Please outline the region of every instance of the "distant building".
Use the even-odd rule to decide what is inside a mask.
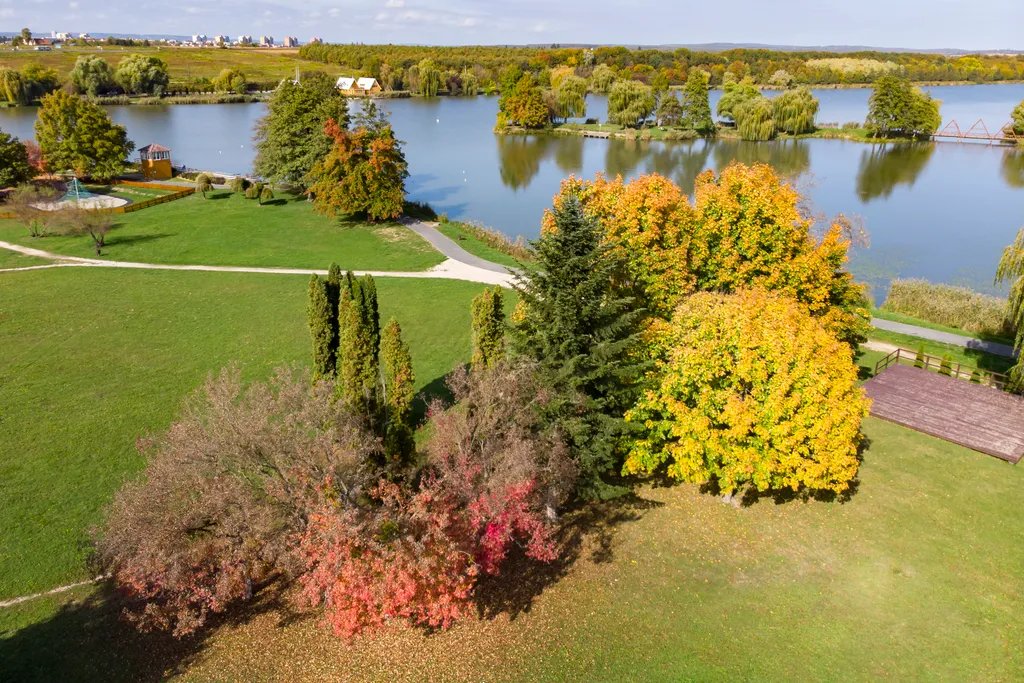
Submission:
[[[361,78],[341,77],[336,81],[336,87],[344,94],[350,96],[370,96],[381,92],[381,88],[376,79],[368,77]]]
[[[322,38],[318,37],[313,37],[309,39],[309,44],[322,44],[323,42]]]
[[[68,32],[60,32],[52,31],[51,34],[51,39],[58,41],[65,42],[69,41],[73,39],[73,35]]]
[[[261,46],[268,47],[272,47],[274,44],[274,40],[272,36],[261,36],[259,43]]]
[[[248,45],[253,44],[253,37],[250,35],[242,35],[237,38],[236,43],[240,45]]]
[[[194,34],[191,38],[191,42],[195,44],[202,44],[206,42],[209,38],[204,34]]]
[[[78,38],[81,40],[88,41],[92,40],[91,34],[87,33],[79,33]]]
[[[216,35],[213,39],[214,43],[219,46],[228,44],[231,42],[230,37],[223,35]]]
[[[297,37],[291,36],[286,36],[283,40],[283,46],[289,48],[298,46],[298,41]]]
[[[158,144],[150,144],[139,149],[141,169],[144,177],[154,180],[165,180],[172,178],[172,166],[170,158],[170,150]]]

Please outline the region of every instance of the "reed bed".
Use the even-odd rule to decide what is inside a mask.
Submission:
[[[980,293],[966,287],[932,283],[922,279],[894,279],[882,310],[977,334],[986,334],[1003,337],[1013,337],[1012,325],[1007,316],[1007,299]]]

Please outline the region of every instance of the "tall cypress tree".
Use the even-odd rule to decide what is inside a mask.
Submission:
[[[373,416],[378,408],[376,399],[379,369],[378,350],[374,347],[373,328],[370,319],[364,288],[358,279],[348,272],[343,280],[338,310],[339,347],[338,368],[339,385],[338,390],[341,398],[355,409],[369,416]]]
[[[642,314],[631,298],[618,297],[610,285],[623,263],[602,240],[600,225],[584,213],[579,197],[569,196],[553,209],[555,228],[531,243],[536,260],[527,264],[516,285],[524,313],[511,329],[514,352],[537,362],[542,381],[553,390],[555,397],[545,408],[545,419],[564,433],[580,468],[580,492],[583,496],[606,498],[625,491],[609,483],[607,477],[621,470],[622,446],[630,427],[623,415],[633,405],[643,368],[630,354],[638,340]]]
[[[313,369],[314,380],[333,377],[335,373],[334,352],[331,347],[334,335],[335,323],[329,300],[327,283],[314,274],[310,280],[308,290],[307,314],[312,343]]]
[[[337,263],[332,262],[329,268],[326,285],[326,290],[331,312],[331,371],[334,376],[338,372],[336,367],[339,349],[338,309],[342,286],[342,272]]]
[[[415,393],[414,389],[415,377],[407,344],[402,339],[400,327],[396,319],[392,318],[382,332],[380,357],[384,368],[384,377],[382,386],[385,436],[385,449],[388,455],[406,460],[413,452],[414,444],[410,422],[412,404]]]
[[[379,354],[381,347],[381,329],[376,286],[372,275],[368,274],[363,277],[361,285],[364,302],[365,313],[370,331],[372,343],[372,347]]]
[[[503,294],[499,285],[491,289],[487,289],[472,300],[471,308],[472,316],[473,347],[472,366],[476,368],[490,368],[504,356],[505,323]]]

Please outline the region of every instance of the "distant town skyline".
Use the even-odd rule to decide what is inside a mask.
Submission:
[[[754,0],[734,0],[725,14],[721,5],[672,3],[666,0],[635,0],[626,6],[613,0],[555,4],[533,0],[510,3],[465,0],[307,0],[299,4],[282,0],[230,0],[205,4],[186,1],[168,12],[168,4],[152,0],[0,0],[0,29],[10,32],[26,27],[40,35],[55,31],[105,36],[111,33],[163,35],[290,35],[305,43],[314,35],[328,42],[405,43],[447,45],[577,43],[635,45],[727,43],[755,43],[799,46],[860,45],[885,48],[996,50],[1024,48],[1018,28],[1024,20],[1024,4],[1016,0],[988,0],[969,11],[960,0],[863,0],[834,7],[815,0],[778,0],[772,4]]]

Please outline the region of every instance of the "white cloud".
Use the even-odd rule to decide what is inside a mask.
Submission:
[[[331,17],[338,17],[342,15],[342,9],[334,7],[328,10],[327,14]]]
[[[71,1],[73,2],[69,2],[69,8],[73,9],[77,9],[79,6],[79,2],[75,1]]]
[[[405,0],[387,0],[384,7],[393,8],[401,8],[405,6]]]

